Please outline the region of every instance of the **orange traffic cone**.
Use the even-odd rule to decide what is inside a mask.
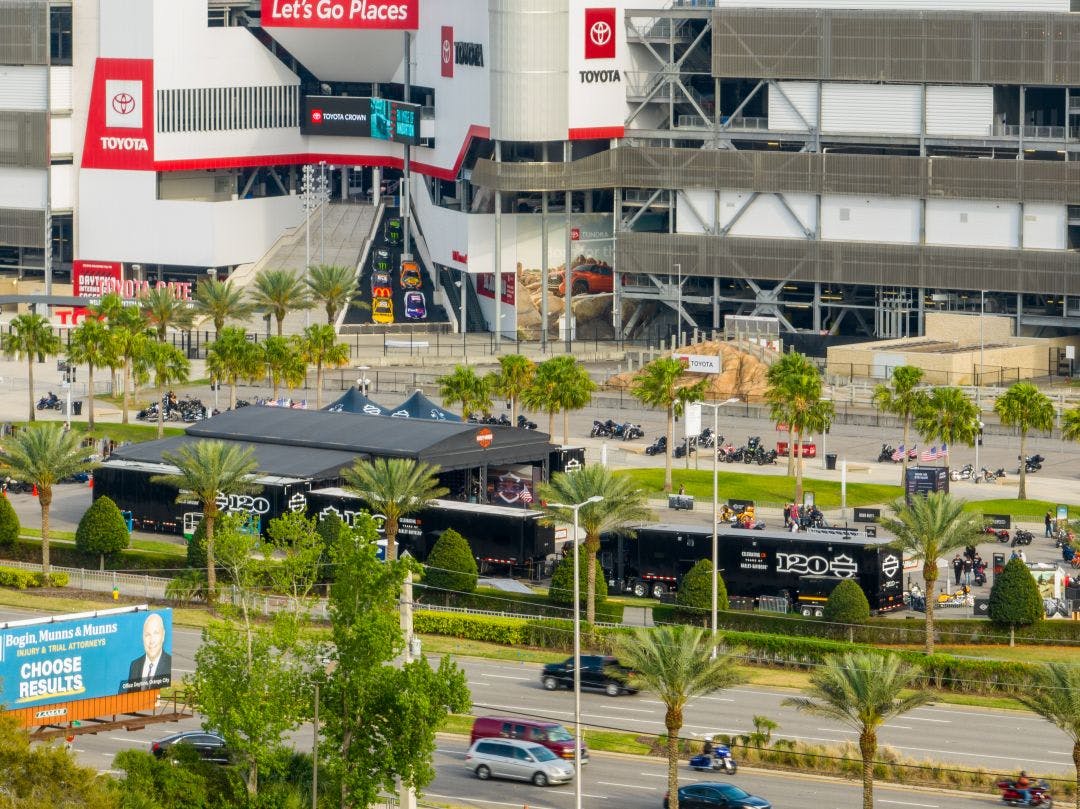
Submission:
[[[32,496],[37,498],[38,494],[38,490],[36,484],[34,484],[32,488]]]
[[[88,478],[88,487],[93,488],[93,475],[89,475]]]

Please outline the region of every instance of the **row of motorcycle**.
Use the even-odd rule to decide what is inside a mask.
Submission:
[[[191,423],[203,420],[209,417],[210,413],[209,409],[197,398],[187,395],[178,400],[174,393],[170,392],[164,395],[161,402],[155,402],[136,413],[136,419],[141,421],[154,422],[158,421],[160,411],[164,411],[163,421]]]
[[[983,532],[996,538],[999,543],[1008,544],[1012,547],[1023,545],[1031,545],[1034,538],[1034,533],[1021,528],[1017,527],[1012,535],[1007,529],[997,529],[990,526],[983,528]]]
[[[603,420],[594,420],[592,428],[590,433],[591,437],[610,438],[620,439],[626,441],[642,438],[646,435],[640,425],[629,422],[618,423],[611,419]]]
[[[497,417],[493,415],[489,414],[482,416],[471,415],[467,418],[468,423],[503,426],[513,426],[514,422],[504,413]],[[530,430],[536,430],[538,425],[522,414],[517,416],[516,425],[519,429]]]

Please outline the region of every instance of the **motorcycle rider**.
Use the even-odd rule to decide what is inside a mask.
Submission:
[[[1014,784],[1015,789],[1028,806],[1031,802],[1031,793],[1030,789],[1031,781],[1027,776],[1026,771],[1021,771]]]

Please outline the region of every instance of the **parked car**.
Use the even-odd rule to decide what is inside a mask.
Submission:
[[[394,322],[394,312],[392,299],[388,297],[380,297],[374,299],[372,305],[372,319],[374,323],[391,324]]]
[[[723,809],[727,807],[731,809],[771,809],[771,803],[763,798],[751,794],[733,784],[720,782],[703,782],[679,787],[678,796],[680,809]],[[663,807],[668,808],[668,794],[664,795]]]
[[[426,301],[423,293],[414,290],[406,292],[405,297],[405,318],[418,320],[426,318]]]
[[[378,272],[389,273],[392,268],[392,257],[390,251],[382,248],[379,248],[372,251],[371,262],[371,268],[373,272]]]
[[[572,295],[606,293],[613,293],[613,270],[610,265],[599,263],[581,264],[573,268],[571,276]],[[566,296],[565,273],[555,275],[557,281],[559,294]]]
[[[465,766],[481,780],[498,777],[529,781],[538,786],[568,782],[574,778],[574,765],[559,758],[547,748],[534,743],[513,739],[481,739],[472,744],[465,756]]]
[[[400,244],[403,240],[403,230],[402,219],[395,217],[390,217],[384,224],[384,237],[389,244],[394,245]]]
[[[192,730],[177,733],[152,742],[150,750],[155,757],[162,758],[175,746],[181,744],[188,745],[195,749],[202,759],[221,764],[227,764],[230,760],[230,756],[223,738],[215,733],[199,730]]]
[[[630,687],[627,682],[630,671],[612,656],[584,655],[581,658],[581,685],[583,689],[602,690],[610,696],[637,693],[636,689]],[[561,663],[544,665],[541,675],[541,683],[546,690],[555,690],[561,687],[572,688],[574,680],[574,658],[571,657]]]
[[[389,272],[378,271],[372,273],[371,282],[372,297],[392,297],[392,282]]]
[[[412,261],[403,261],[401,266],[400,275],[400,284],[403,289],[420,289],[423,285],[423,281],[418,264]]]
[[[471,742],[486,738],[509,738],[529,741],[545,747],[564,760],[573,761],[575,756],[574,736],[564,727],[556,722],[512,717],[487,716],[475,718],[471,733]],[[588,751],[583,740],[581,754],[583,763],[588,760]]]

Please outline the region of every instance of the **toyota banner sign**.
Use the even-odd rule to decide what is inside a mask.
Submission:
[[[386,30],[417,30],[419,26],[419,0],[261,0],[261,22],[264,27],[328,28]]]
[[[421,106],[383,98],[332,96],[304,96],[300,131],[305,135],[325,136],[367,137],[412,145],[419,145],[419,123]]]

